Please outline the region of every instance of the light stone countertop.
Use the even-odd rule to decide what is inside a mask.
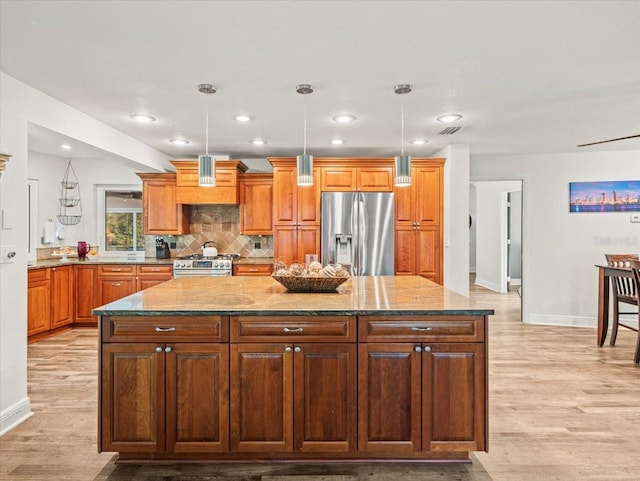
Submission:
[[[353,277],[340,286],[335,293],[290,293],[271,276],[230,276],[226,277],[186,277],[173,279],[95,309],[93,315],[259,315],[373,315],[377,314],[426,315],[490,315],[495,311],[477,305],[469,299],[419,276],[375,276]]]
[[[62,258],[56,258],[39,260],[33,265],[28,265],[28,270],[50,267],[56,267],[68,265],[87,265],[110,264],[124,264],[157,265],[173,265],[173,258],[165,259],[157,259],[153,257],[149,257],[142,259],[136,259],[116,258],[101,256],[96,259],[90,260],[81,260],[76,256],[74,257],[68,257],[68,261],[62,261]]]

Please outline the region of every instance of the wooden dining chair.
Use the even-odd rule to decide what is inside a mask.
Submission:
[[[636,305],[640,305],[640,292],[637,288],[640,284],[640,260],[631,260],[630,265],[636,285]],[[638,315],[638,326],[637,333],[638,333],[635,353],[634,358],[634,363],[640,363],[640,312]]]
[[[639,304],[638,297],[638,281],[631,277],[625,277],[612,274],[610,276],[612,285],[613,299],[612,333],[611,334],[610,345],[615,345],[619,326],[621,326],[634,331],[638,331],[638,329],[620,321],[620,315],[630,315],[639,316],[638,308]],[[605,254],[607,261],[607,265],[613,267],[626,267],[627,263],[638,261],[639,257],[637,254]],[[628,305],[632,305],[636,306],[636,310],[630,311],[620,311],[620,303]]]

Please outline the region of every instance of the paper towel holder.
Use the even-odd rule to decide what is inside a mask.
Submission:
[[[55,239],[55,227],[51,218],[45,223],[43,231],[43,235],[41,239],[41,244],[53,244]]]

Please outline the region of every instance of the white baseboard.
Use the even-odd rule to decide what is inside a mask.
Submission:
[[[496,292],[502,292],[499,285],[495,283],[482,279],[476,277],[475,282],[475,284],[488,289],[492,290]]]
[[[30,406],[30,399],[26,396],[25,398],[12,405],[0,412],[0,437],[33,415]]]
[[[510,282],[511,285],[516,286],[514,285],[521,286],[521,279],[519,278],[511,278],[509,282]]]
[[[532,324],[557,326],[572,327],[597,328],[597,318],[593,317],[569,316],[536,314],[532,314],[522,321],[525,323]],[[638,323],[637,319],[629,319],[621,316],[621,321],[625,324],[637,327]],[[609,328],[611,325],[611,319],[609,319]]]

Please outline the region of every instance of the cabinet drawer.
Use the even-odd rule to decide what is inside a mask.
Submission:
[[[98,276],[112,276],[135,275],[136,271],[136,265],[123,265],[116,264],[112,265],[98,265]]]
[[[223,342],[228,341],[228,316],[223,316],[104,316],[101,321],[103,342],[172,342],[176,341],[189,342]]]
[[[171,265],[137,265],[138,270],[137,272],[139,276],[166,276],[167,278],[171,278],[173,274],[173,270]]]
[[[303,316],[239,316],[231,318],[231,342],[257,342],[261,341],[276,342],[302,341],[309,342],[317,341],[328,342],[355,342],[356,338],[355,330],[356,326],[356,318],[352,316],[323,316],[319,317]]]
[[[272,271],[272,264],[245,264],[241,265],[233,265],[233,274],[243,276],[266,276],[271,275]]]
[[[42,282],[50,279],[50,270],[47,268],[40,268],[38,269],[34,269],[28,270],[28,282],[29,284]]]
[[[415,341],[466,342],[482,342],[485,338],[485,316],[480,316],[360,316],[359,321],[359,342],[411,342]]]

